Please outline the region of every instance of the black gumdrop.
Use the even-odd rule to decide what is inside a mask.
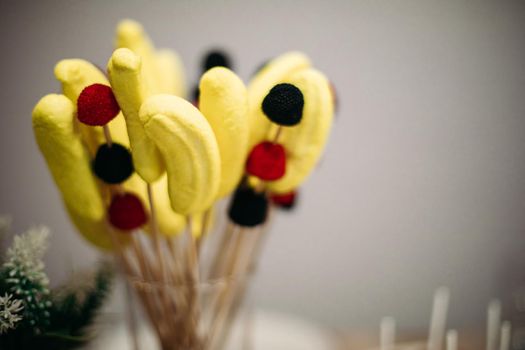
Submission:
[[[267,217],[268,207],[268,201],[266,197],[263,193],[258,193],[250,188],[243,188],[239,187],[236,191],[231,201],[228,213],[230,219],[237,225],[247,227],[253,227],[264,223]]]
[[[294,85],[286,83],[282,83],[274,86],[263,100],[262,105],[262,109],[266,116],[274,123],[284,126],[292,126],[296,125],[301,121],[304,104],[304,98],[302,92]]]
[[[231,68],[231,61],[229,57],[225,52],[216,50],[217,51],[210,51],[205,57],[203,64],[203,71],[206,71],[214,67],[220,66],[228,68]]]
[[[106,144],[101,145],[97,151],[93,165],[93,170],[96,176],[106,183],[111,184],[117,184],[122,182],[131,176],[134,170],[131,155],[127,148],[117,143],[112,143],[111,147]]]

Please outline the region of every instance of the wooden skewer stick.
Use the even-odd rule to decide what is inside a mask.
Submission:
[[[222,237],[212,263],[210,272],[209,273],[209,279],[214,279],[222,277],[221,272],[224,266],[225,261],[228,255],[229,249],[231,245],[230,243],[232,239],[236,227],[237,226],[230,221],[228,221],[223,233]]]
[[[396,327],[396,322],[394,318],[390,317],[385,317],[381,320],[380,327],[380,350],[393,350],[395,345]]]
[[[186,250],[187,256],[187,269],[186,273],[188,277],[187,279],[188,297],[188,312],[186,317],[188,318],[187,322],[190,330],[190,337],[191,341],[195,341],[196,337],[196,332],[198,325],[199,304],[198,285],[200,277],[199,276],[199,271],[198,258],[195,240],[192,230],[193,221],[191,216],[188,216],[188,228],[186,232],[187,236],[187,246]]]
[[[508,321],[504,321],[501,327],[501,331],[500,344],[499,350],[510,350],[511,336],[511,323]]]
[[[103,130],[107,145],[110,147],[113,145],[113,141],[111,135],[111,133],[107,124],[103,126]]]
[[[281,135],[283,127],[280,125],[279,125],[276,130],[276,133],[275,134],[272,142],[274,143],[278,143],[278,141]]]
[[[245,258],[246,265],[242,263],[243,253],[245,247],[246,237],[249,233],[247,228],[243,227],[238,227],[232,249],[225,267],[224,274],[228,279],[224,288],[221,292],[216,301],[212,314],[214,318],[211,324],[211,328],[209,341],[211,341],[211,348],[215,348],[214,344],[221,339],[216,337],[218,337],[224,327],[239,283],[242,279],[247,266],[248,265]]]
[[[206,235],[208,228],[208,226],[213,206],[205,211],[202,217],[202,222],[200,235],[197,238],[195,243],[196,247],[197,257],[197,259],[200,255],[201,248],[204,237]]]
[[[173,322],[173,315],[176,315],[177,310],[177,306],[170,294],[171,288],[169,287],[170,283],[167,272],[167,265],[164,250],[161,244],[161,236],[158,224],[157,215],[154,202],[154,198],[151,184],[147,183],[147,192],[150,211],[150,222],[155,252],[158,258],[158,266],[160,270],[160,278],[161,284],[159,287],[163,305],[164,305],[164,313],[167,323],[171,324],[171,327],[176,327],[176,323]]]
[[[494,300],[489,303],[487,311],[487,340],[486,349],[489,350],[497,350],[498,341],[501,321],[501,302],[498,300]]]
[[[428,350],[441,350],[444,336],[445,336],[446,322],[450,294],[449,289],[445,287],[441,287],[435,292],[433,304],[432,315],[431,322],[427,347]]]
[[[235,293],[235,297],[231,306],[228,311],[227,320],[225,324],[226,330],[222,332],[223,339],[219,340],[219,349],[225,343],[227,335],[229,334],[229,329],[232,325],[232,322],[235,318],[240,308],[243,304],[249,286],[250,276],[256,272],[259,259],[273,218],[273,210],[270,204],[268,211],[268,216],[265,222],[261,225],[250,231],[250,235],[253,236],[248,248],[249,250],[248,258],[246,264],[244,275],[238,279]]]
[[[153,196],[151,184],[147,183],[147,191],[148,199],[150,210],[150,222],[153,239],[154,242],[155,252],[159,260],[158,259],[160,269],[160,273],[162,282],[166,285],[169,283],[167,275],[166,267],[166,263],[163,249],[161,244],[161,240],[156,213]]]
[[[132,293],[130,285],[128,281],[124,279],[125,288],[126,292],[126,298],[127,312],[129,321],[128,324],[130,336],[132,340],[132,344],[133,350],[139,350],[138,333],[138,329],[136,315],[133,308],[133,304]]]
[[[118,264],[123,271],[124,275],[130,276],[134,275],[132,266],[123,251],[121,245],[115,232],[112,227],[108,225],[108,229],[114,250],[116,254],[116,258],[121,262]],[[154,320],[158,318],[158,310],[152,307],[150,303],[144,302],[145,308],[147,313],[151,320]],[[149,297],[148,293],[138,289],[139,294],[145,302]],[[153,324],[158,334],[161,334],[161,331],[157,323],[153,322]]]

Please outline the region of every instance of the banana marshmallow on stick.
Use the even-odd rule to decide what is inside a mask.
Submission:
[[[267,183],[268,190],[274,193],[289,193],[300,186],[315,167],[326,144],[333,119],[334,109],[332,96],[329,82],[323,74],[313,68],[308,68],[295,73],[290,76],[288,82],[298,88],[304,96],[304,104],[301,121],[297,126],[286,128],[278,140],[286,150],[286,172],[282,178]]]
[[[248,87],[250,128],[250,146],[252,150],[246,167],[249,171],[252,163],[252,157],[260,156],[272,160],[269,164],[274,164],[273,169],[283,169],[272,175],[265,171],[265,188],[275,194],[284,194],[292,192],[301,185],[314,168],[324,149],[333,120],[334,104],[330,83],[323,74],[312,68],[309,59],[301,53],[291,52],[282,55],[270,61],[255,75]]]
[[[249,128],[247,117],[248,107],[247,89],[242,81],[237,75],[227,68],[221,67],[216,67],[207,71],[200,80],[200,97],[199,108],[209,123],[217,140],[221,162],[221,177],[217,197],[221,198],[230,194],[239,183],[244,172],[244,165],[248,150]]]
[[[211,127],[200,111],[189,102],[179,97],[160,94],[148,98],[140,108],[140,118],[146,133],[155,143],[166,161],[168,177],[168,192],[173,210],[184,215],[202,212],[210,208],[215,199],[220,182],[220,159],[218,146]]]
[[[108,63],[108,73],[112,88],[125,116],[135,167],[140,176],[147,182],[154,183],[161,174],[165,173],[166,163],[174,161],[169,158],[165,160],[152,139],[146,135],[143,124],[139,119],[139,109],[147,98],[160,93],[167,93],[182,97],[186,94],[185,89],[183,69],[179,58],[174,52],[166,49],[158,51],[153,50],[153,46],[139,23],[129,20],[125,20],[120,23],[117,29],[117,49],[113,54]],[[212,214],[206,214],[202,212],[193,212],[192,217],[192,232],[196,237],[202,232],[203,226],[209,229],[213,220]],[[170,198],[166,189],[162,194],[166,198]],[[168,176],[164,175],[163,182],[167,184]],[[209,221],[205,225],[204,221]]]

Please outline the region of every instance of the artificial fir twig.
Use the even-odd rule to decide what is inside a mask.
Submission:
[[[0,346],[1,350],[46,349],[73,349],[84,345],[93,338],[89,328],[110,291],[113,272],[110,263],[102,263],[95,272],[83,273],[73,278],[64,286],[52,291],[48,287],[49,281],[44,269],[42,258],[47,248],[48,232],[47,228],[34,228],[23,234],[15,236],[13,244],[7,251],[0,269]]]

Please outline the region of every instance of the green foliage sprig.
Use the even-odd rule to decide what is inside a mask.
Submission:
[[[112,265],[105,263],[100,264],[95,271],[88,271],[75,276],[63,286],[52,291],[49,290],[49,281],[44,269],[43,257],[47,249],[49,231],[41,226],[15,237],[11,246],[3,256],[5,256],[0,268],[0,350],[44,349],[63,350],[77,348],[86,344],[93,336],[90,329],[100,308],[110,292],[113,275]],[[0,217],[0,224],[8,222]],[[5,231],[5,227],[0,227],[0,231]]]

